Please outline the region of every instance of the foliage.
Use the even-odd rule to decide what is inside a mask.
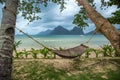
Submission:
[[[112,13],[112,16],[108,18],[109,21],[114,24],[120,24],[120,4],[119,0],[111,0],[107,1],[105,0],[101,0],[102,4],[101,3],[101,7],[103,7],[103,8],[107,6],[107,8],[114,5],[117,6],[117,10],[116,11]]]
[[[105,6],[111,6],[116,5],[119,9],[120,7],[120,5],[119,0],[111,0],[105,1],[107,0],[101,0],[103,8]]]
[[[22,44],[21,39],[20,41],[14,42],[14,48],[15,54],[17,58],[22,54],[17,52],[17,48]]]
[[[65,48],[59,47],[60,52],[61,50],[65,50],[63,49]]]
[[[15,54],[16,55],[15,58],[28,58],[28,55],[32,54],[31,53],[25,49],[22,51],[20,51]]]
[[[32,54],[31,53],[25,49],[23,51],[23,56],[24,54],[25,58],[28,58],[28,55]]]
[[[44,48],[40,50],[40,52],[44,57],[45,58],[55,58],[56,57],[54,53],[53,54],[51,50],[50,52],[47,48]]]
[[[109,20],[109,21],[114,24],[120,24],[120,4],[119,0],[106,0],[108,1],[104,0],[101,0],[101,7],[100,7],[103,11],[103,9],[107,9],[107,8],[112,6],[115,5],[117,6],[117,10],[111,14],[113,15],[107,19]],[[86,22],[88,18],[86,12],[83,8],[84,7],[81,7],[79,13],[75,15],[75,17],[73,21],[73,24],[75,24],[81,28],[82,29],[83,29],[87,26],[89,26],[87,22]],[[94,2],[96,0],[88,0],[91,5],[96,9],[96,6]]]
[[[46,48],[40,50],[41,54],[45,57],[43,58],[47,58],[47,56],[49,52],[50,51]]]
[[[28,58],[29,55],[36,59],[37,57],[38,59],[38,55],[41,54],[43,55],[43,58],[49,58],[47,59],[56,58],[56,55],[51,51],[46,48],[40,49],[41,50],[37,50],[33,48],[32,47],[30,51],[27,51],[25,48],[22,52],[21,50],[19,53],[16,48],[21,44],[21,41],[17,41],[19,42],[15,42],[15,48],[14,49],[16,50],[15,53],[15,58]],[[104,57],[110,56],[108,57],[116,56],[116,52],[114,48],[110,45],[106,44],[106,45],[101,46],[101,50],[94,49],[92,48],[88,48],[85,52],[85,58],[89,58],[91,54],[95,54],[95,57],[98,58],[99,56],[99,54],[103,54]],[[65,50],[63,48],[59,47],[59,50]]]
[[[89,26],[87,22],[85,22],[89,19],[88,18],[87,14],[84,8],[82,7],[80,7],[80,9],[79,13],[74,16],[75,17],[73,21],[73,24],[75,24],[82,29],[83,29],[87,26]],[[95,8],[96,8],[94,1],[95,0],[88,0],[91,5]],[[80,6],[80,5],[79,4],[79,6]]]
[[[94,54],[95,53],[97,59],[99,57],[100,51],[95,49],[93,49]]]
[[[20,41],[14,42],[14,48],[15,50],[18,46],[19,47],[20,44],[22,44],[21,39]]]
[[[35,50],[34,48],[31,48],[31,51],[30,51],[32,55],[32,57],[36,59],[37,57],[38,59],[39,50]]]
[[[48,50],[47,48],[42,48],[44,49],[37,50],[33,48],[31,48],[30,52],[28,49],[28,52],[25,48],[23,51],[17,51],[17,46],[18,48],[21,43],[22,45],[21,41],[17,41],[19,42],[15,42],[14,45],[15,54],[15,58],[28,58],[29,55],[36,59],[37,57],[38,59],[38,55],[41,54],[45,57],[43,58],[55,58],[56,56],[53,52]],[[61,47],[61,49],[62,49],[62,48]]]
[[[23,58],[24,52],[17,52],[15,58]]]
[[[87,26],[89,25],[84,21],[87,20],[86,13],[84,9],[82,8],[81,8],[78,14],[75,15],[75,20],[74,18],[73,23],[80,27],[82,29]]]
[[[112,23],[115,24],[117,24],[115,23],[120,24],[120,10],[116,10],[118,11],[111,13],[114,15],[107,19]]]
[[[107,62],[105,66],[102,66],[102,64],[97,64],[90,67],[91,66],[87,66],[86,68],[83,67],[82,66],[91,64],[90,62],[94,62],[92,61],[94,60],[90,61],[92,60],[79,61],[78,65],[77,66],[77,67],[81,67],[83,68],[79,68],[77,69],[72,66],[68,66],[66,70],[66,68],[57,68],[52,65],[54,64],[48,63],[43,63],[42,61],[38,60],[32,60],[34,61],[30,60],[28,61],[22,60],[14,60],[13,63],[12,80],[120,80],[119,73],[120,75],[120,68],[118,66],[111,64],[107,64],[110,62]],[[111,67],[111,65],[115,66],[117,67]],[[85,63],[88,61],[89,63]],[[97,66],[99,66],[99,70],[98,68]],[[94,61],[97,62],[95,59]]]
[[[41,19],[40,16],[37,15],[41,12],[41,8],[43,4],[46,8],[49,2],[52,2],[60,5],[60,9],[61,11],[65,8],[64,4],[65,4],[64,0],[21,0],[19,4],[18,10],[19,10],[18,14],[19,13],[21,12],[23,17],[31,22],[35,20]]]
[[[89,56],[93,50],[94,49],[88,48],[85,52],[85,58],[89,58]]]
[[[113,57],[111,56],[115,56],[115,52],[116,52],[114,48],[110,45],[106,44],[108,45],[105,45],[101,47],[102,49],[102,51],[100,52],[102,52],[104,57],[108,56]]]
[[[73,17],[75,17],[73,21],[73,24],[75,24],[82,29],[83,29],[87,26],[89,26],[87,22],[86,22],[88,19],[87,14],[84,8],[82,7],[80,7],[80,11]],[[94,0],[88,0],[91,5],[95,8],[96,8],[95,5]],[[80,5],[79,4],[79,6],[80,6]]]
[[[116,51],[111,45],[107,44],[104,45],[100,47],[102,48],[100,50],[89,48],[85,51],[85,58],[89,58],[90,55],[94,53],[95,53],[96,58],[98,58],[101,53],[103,56],[104,57],[115,57],[116,55]]]
[[[42,6],[47,7],[49,4],[49,2],[52,2],[56,4],[60,5],[60,11],[64,10],[65,8],[65,4],[66,4],[65,0],[20,0],[18,8],[18,13],[22,13],[21,14],[24,18],[25,19],[29,20],[31,22],[35,20],[41,19],[41,17],[37,15],[41,12],[41,7],[44,7]],[[116,5],[118,9],[118,10],[114,12],[112,17],[108,18],[108,19],[110,22],[116,24],[114,23],[120,24],[120,21],[118,13],[119,15],[120,13],[119,8],[120,10],[120,5],[119,0],[111,0],[105,1],[107,0],[101,0],[101,8],[102,10],[104,6],[105,7],[107,8],[111,6]],[[84,27],[88,26],[87,21],[86,23],[87,17],[86,11],[82,8],[84,7],[81,7],[79,13],[75,15],[75,20],[74,18],[73,23],[80,27],[82,29],[84,29]],[[95,8],[96,8],[96,6],[94,2],[96,0],[88,0],[91,5]],[[2,3],[6,0],[0,0],[1,4]]]

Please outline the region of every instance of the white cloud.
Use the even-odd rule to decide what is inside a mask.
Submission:
[[[55,5],[57,4],[50,3],[48,7],[44,8],[46,7],[42,7],[42,13],[36,14],[38,15],[43,19],[36,21],[35,21],[31,23],[28,26],[28,21],[23,19],[23,18],[18,15],[17,24],[17,26],[20,26],[18,27],[27,33],[32,34],[40,33],[38,32],[43,31],[48,29],[52,29],[57,26],[59,25],[63,25],[61,26],[68,28],[66,29],[70,29],[74,27],[76,25],[72,24],[72,23],[75,14],[78,13],[78,12],[80,8],[78,7],[76,2],[75,1],[77,0],[64,0],[68,3],[64,6],[66,6],[66,9],[61,12],[60,13],[59,5]],[[114,6],[102,11],[99,7],[100,7],[100,0],[95,0],[97,7],[97,11],[101,13],[103,16],[107,17],[111,16],[111,13],[116,10],[116,7]],[[89,28],[86,28],[85,32],[87,32],[95,28],[93,23],[91,21],[90,23],[88,22],[90,26]],[[18,33],[17,31],[16,33]]]
[[[106,17],[110,17],[111,15],[111,13],[115,12],[117,10],[117,6],[114,6],[110,7],[107,9],[103,11],[103,15]]]
[[[53,8],[51,12],[55,12],[53,14],[56,16],[52,17],[56,20],[64,20],[70,17],[74,17],[75,14],[78,13],[79,9],[80,9],[76,3],[75,4],[75,0],[69,0],[65,2],[68,3],[64,6],[67,8],[62,11],[63,12],[58,12],[60,11],[59,6]]]
[[[98,12],[102,14],[100,15],[102,15],[107,18],[110,17],[112,12],[116,11],[117,7],[118,6],[115,6],[109,7],[104,10],[105,9],[101,10],[100,5],[101,7],[101,1],[99,0],[95,0],[96,6],[98,7],[96,7]],[[108,1],[110,0],[106,0],[104,1]]]

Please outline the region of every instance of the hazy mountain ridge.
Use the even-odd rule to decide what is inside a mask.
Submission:
[[[77,35],[83,35],[84,34],[83,30],[77,27],[74,27],[70,32],[72,33],[70,34]]]
[[[58,26],[52,30],[48,30],[41,32],[35,35],[83,35],[83,33],[84,35],[83,30],[79,29],[81,28],[75,27],[71,30],[67,30],[67,29],[61,26]]]
[[[50,32],[50,35],[65,35],[63,34],[67,35],[70,34],[69,30],[66,29],[61,26],[59,26],[55,28]]]
[[[52,30],[49,29],[45,31],[40,32],[37,34],[35,34],[35,36],[44,35],[42,36],[47,35],[90,35],[94,34],[94,31],[91,31],[87,33],[84,33],[83,30],[82,30],[78,27],[73,27],[73,29],[71,30],[69,30],[65,28],[62,26],[58,26]],[[25,34],[23,34],[16,34],[14,35],[21,36]],[[96,33],[96,35],[100,35],[100,33]],[[120,31],[120,28],[117,29]],[[33,36],[34,36],[34,35],[33,34]]]
[[[48,28],[48,30],[40,32],[41,33],[35,34],[38,35],[46,35],[50,34],[52,30],[49,30]]]

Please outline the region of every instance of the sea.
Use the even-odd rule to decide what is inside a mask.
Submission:
[[[110,42],[102,35],[93,35],[95,36],[91,35],[49,35],[47,36],[30,36],[32,37],[39,42],[46,46],[50,48],[60,48],[60,47],[64,49],[71,48],[79,45],[82,44],[89,46],[89,47],[98,48],[102,47],[103,45],[110,44]],[[15,38],[15,42],[21,41],[21,43],[18,47],[17,49],[22,49],[20,50],[25,49],[29,49],[33,48],[38,49],[42,49],[43,47],[30,38],[24,35],[25,36],[21,35],[16,35]],[[90,41],[87,43],[85,42]]]

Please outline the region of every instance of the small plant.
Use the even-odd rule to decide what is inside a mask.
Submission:
[[[15,42],[14,43],[14,47],[13,48],[15,52],[16,58],[18,58],[21,53],[19,53],[17,52],[17,48],[18,48],[21,43],[22,45],[21,41],[22,40]]]
[[[48,59],[56,58],[56,55],[51,51],[46,48],[42,49],[41,48],[40,52],[43,56],[45,58],[50,58]]]
[[[30,51],[32,55],[32,57],[36,59],[37,57],[38,59],[37,55],[39,54],[39,50],[35,50],[34,48],[31,48],[31,51]]]
[[[61,47],[59,47],[60,52],[61,50],[65,50]]]
[[[100,53],[100,51],[95,49],[93,49],[94,54],[95,53],[97,59]]]
[[[25,58],[28,58],[28,55],[31,53],[25,49],[24,49],[23,53],[25,56]]]
[[[45,57],[43,58],[47,58],[47,56],[49,52],[50,51],[46,48],[40,50],[41,54]]]
[[[85,58],[89,58],[89,56],[93,50],[94,49],[88,48],[85,52]]]
[[[116,54],[114,53],[116,52],[114,48],[110,45],[107,44],[107,45],[102,46],[101,49],[102,47],[102,52],[104,57],[108,56],[111,57]]]
[[[16,58],[23,58],[24,53],[22,52],[17,52],[16,54]]]

